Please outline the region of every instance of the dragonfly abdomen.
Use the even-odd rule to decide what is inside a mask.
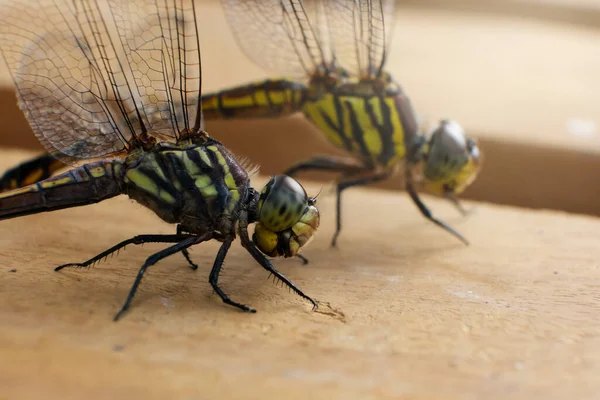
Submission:
[[[0,192],[11,190],[27,186],[48,178],[56,171],[66,166],[62,162],[50,154],[46,153],[33,159],[22,163],[6,171],[0,178]]]
[[[43,212],[92,204],[122,194],[120,182],[123,166],[121,162],[116,160],[104,160],[83,165],[56,176],[16,190],[0,193],[0,219],[6,219]]]
[[[202,100],[203,115],[205,119],[257,118],[274,117],[288,115],[299,111],[305,98],[306,86],[300,83],[284,79],[267,80],[217,92],[203,95]]]

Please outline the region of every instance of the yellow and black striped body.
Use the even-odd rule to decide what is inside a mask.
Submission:
[[[0,220],[47,211],[92,204],[125,193],[131,198],[154,211],[159,217],[169,223],[179,223],[189,232],[199,234],[209,231],[231,229],[242,200],[246,200],[249,190],[249,177],[247,172],[218,141],[208,138],[203,144],[159,144],[151,151],[134,151],[125,161],[109,160],[86,164],[35,184],[0,194]]]
[[[124,167],[121,161],[113,160],[107,160],[87,164],[51,178],[26,186],[0,194],[0,220],[49,211],[92,204],[121,194],[120,178],[123,172]]]
[[[48,153],[46,153],[26,161],[6,171],[0,178],[0,192],[11,190],[27,186],[48,178],[55,172],[65,166],[63,163]]]
[[[379,166],[387,169],[403,160],[407,155],[418,135],[418,127],[415,114],[408,98],[397,85],[391,84],[383,88],[373,81],[361,81],[344,83],[315,97],[310,96],[303,106],[302,110],[307,118],[324,133],[328,140],[335,146],[344,150],[363,162],[364,166],[373,168]]]
[[[269,118],[285,116],[301,111],[325,136],[333,145],[346,151],[370,167],[380,166],[388,168],[399,162],[406,156],[411,157],[410,151],[417,135],[417,122],[410,101],[396,84],[389,84],[384,88],[372,81],[352,82],[331,86],[327,89],[318,83],[307,86],[300,83],[284,79],[275,79],[241,86],[202,96],[202,106],[205,119]],[[64,164],[47,154],[33,159],[10,170],[0,179],[0,191],[20,187],[46,178]]]
[[[185,145],[166,144],[160,145],[154,151],[144,153],[128,166],[122,178],[125,193],[141,204],[151,209],[160,217],[168,223],[179,223],[189,232],[197,234],[216,230],[224,234],[223,229],[232,229],[231,221],[235,220],[242,202],[246,200],[249,190],[249,177],[247,172],[223,146],[216,140],[209,138],[206,142],[200,145],[191,144]]]
[[[415,114],[409,99],[396,83],[386,83],[383,87],[381,81],[369,80],[340,83],[325,87],[318,79],[309,86],[284,79],[263,81],[201,96],[205,119],[259,118],[284,116],[300,111],[320,130],[333,145],[346,151],[370,167],[380,166],[388,168],[403,160],[418,134],[418,127]]]
[[[240,86],[233,88],[203,95],[201,99],[203,115],[206,120],[217,119],[248,118],[266,118],[284,116],[300,111],[306,95],[307,87],[300,83],[285,79],[272,79]]]

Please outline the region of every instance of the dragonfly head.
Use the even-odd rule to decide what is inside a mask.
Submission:
[[[481,166],[482,156],[475,140],[467,138],[463,128],[453,120],[442,120],[432,131],[429,140],[424,147],[422,160],[417,164],[419,179],[426,190],[438,195],[459,194],[463,191],[474,181],[478,174]]]
[[[258,248],[265,254],[272,257],[280,256],[289,257],[296,255],[301,248],[309,242],[319,225],[320,217],[316,204],[316,198],[309,198],[304,189],[295,179],[285,175],[277,175],[271,179],[261,192],[258,204],[258,219],[252,239]]]

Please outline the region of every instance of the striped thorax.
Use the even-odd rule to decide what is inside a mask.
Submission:
[[[309,89],[310,94],[302,110],[309,120],[321,130],[332,144],[350,153],[367,165],[390,167],[404,158],[406,154],[406,143],[411,141],[416,131],[416,122],[409,99],[404,95],[399,87],[390,85],[382,87],[374,80],[363,80],[361,81],[347,81],[320,93],[315,88]]]

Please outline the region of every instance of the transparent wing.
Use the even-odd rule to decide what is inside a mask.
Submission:
[[[109,156],[148,140],[148,136],[177,138],[181,130],[201,127],[202,120],[197,98],[200,91],[200,67],[198,39],[192,1],[109,1],[113,17],[106,15],[105,4],[94,0],[55,1],[45,0],[32,5],[16,4],[11,6],[0,29],[0,48],[16,85],[20,105],[37,137],[47,150],[65,162],[74,164],[77,160]]]
[[[347,69],[350,74],[356,76],[379,76],[383,69],[390,46],[390,42],[395,20],[395,0],[333,0],[324,2],[326,11],[326,23],[330,32],[329,36],[336,61],[342,66]]]
[[[120,41],[125,51],[125,56],[136,86],[144,122],[150,134],[159,137],[179,138],[181,134],[200,131],[204,126],[199,100],[201,93],[201,62],[195,5],[192,0],[138,0],[134,1],[108,0],[113,13]]]
[[[235,37],[241,49],[253,62],[269,71],[278,74],[284,74],[296,78],[305,78],[314,72],[315,68],[325,62],[325,49],[318,35],[318,26],[313,18],[320,2],[316,1],[284,0],[222,0],[224,12]]]
[[[79,158],[91,158],[121,151],[127,147],[131,135],[116,123],[118,112],[132,109],[127,97],[123,95],[121,77],[115,69],[114,57],[94,51],[89,33],[85,32],[81,24],[83,18],[88,23],[98,23],[97,16],[91,13],[82,18],[81,10],[76,8],[76,4],[64,2],[59,5],[49,1],[42,1],[32,5],[14,4],[3,11],[8,12],[0,28],[0,49],[15,83],[20,107],[24,112],[35,134],[48,151],[69,162]],[[112,82],[105,79],[107,75],[113,78]]]
[[[334,60],[351,75],[358,77],[368,75],[378,77],[385,63],[394,22],[395,0],[260,0],[223,0],[224,11],[233,32],[243,52],[258,65],[277,74],[285,74],[299,78],[311,75],[317,66],[328,65]]]

